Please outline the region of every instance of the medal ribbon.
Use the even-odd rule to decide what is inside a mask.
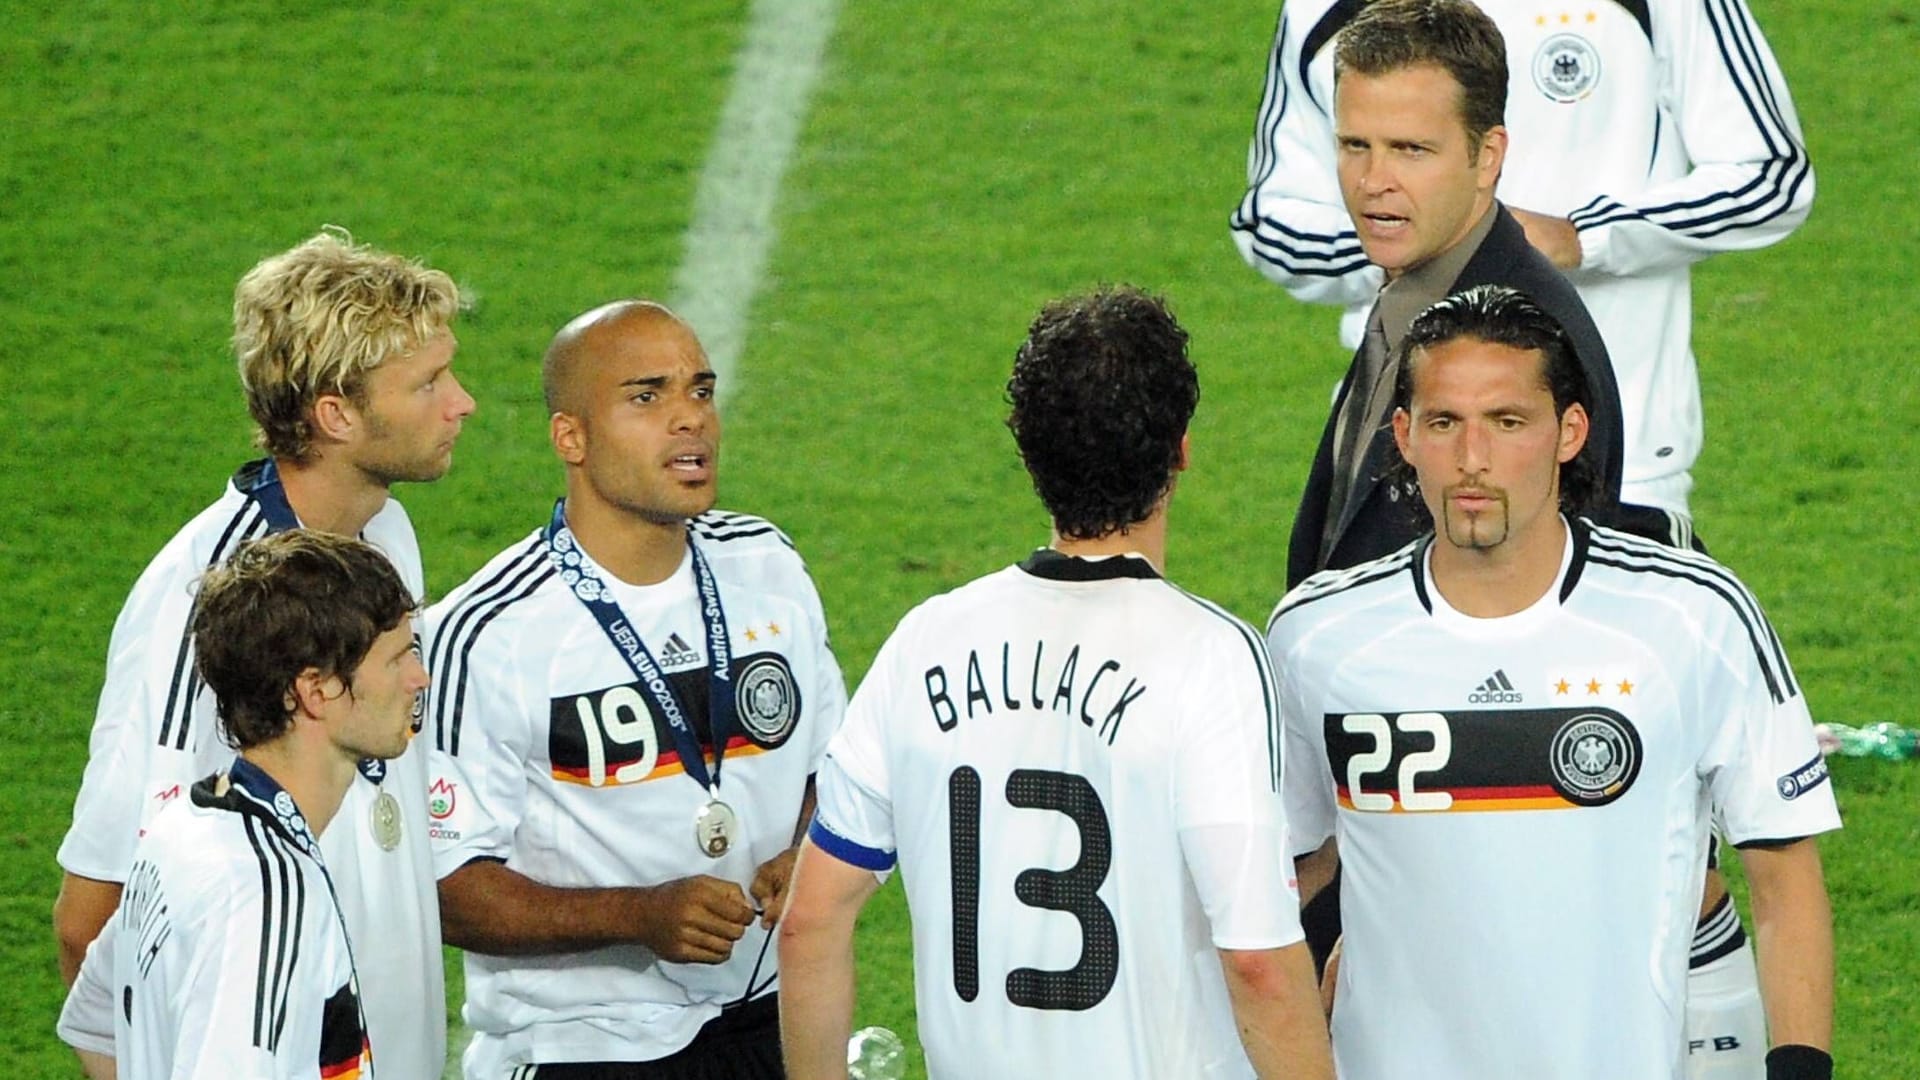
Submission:
[[[656,660],[633,628],[606,585],[593,570],[566,523],[563,499],[557,500],[548,526],[543,532],[550,561],[567,586],[596,621],[665,718],[685,772],[717,799],[726,744],[736,721],[730,658],[730,640],[716,580],[704,556],[689,534],[688,542],[709,650],[709,716],[714,756],[711,775],[696,735]]]
[[[262,516],[268,524],[268,535],[300,528],[300,523],[287,498],[274,459],[267,457],[242,467],[235,476],[235,485],[258,505]],[[387,769],[387,761],[369,757],[360,760],[357,765],[358,771],[371,782],[378,785],[383,782]]]

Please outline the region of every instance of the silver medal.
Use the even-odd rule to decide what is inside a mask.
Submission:
[[[735,842],[739,827],[735,812],[725,803],[716,799],[712,799],[696,811],[694,818],[694,838],[699,849],[710,858],[719,859],[727,854]]]
[[[373,804],[369,816],[370,831],[381,849],[390,852],[396,850],[400,843],[402,835],[401,813],[397,799],[390,793],[382,789]]]

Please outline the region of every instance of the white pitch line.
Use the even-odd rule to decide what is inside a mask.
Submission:
[[[774,241],[773,213],[837,17],[839,0],[755,0],[723,110],[698,179],[692,216],[669,304],[700,335],[725,397],[735,383],[734,372],[747,338],[747,323]],[[445,1080],[461,1078],[460,1058],[472,1034],[457,1018],[449,1027]]]
[[[783,178],[795,148],[837,16],[839,0],[756,0],[735,65],[731,86],[699,178],[682,259],[671,290],[671,307],[694,328],[705,346],[725,396],[748,336],[748,320],[775,240],[774,213]]]

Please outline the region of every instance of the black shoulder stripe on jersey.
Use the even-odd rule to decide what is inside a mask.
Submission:
[[[453,668],[451,658],[454,645],[467,631],[470,623],[520,589],[528,576],[551,567],[543,539],[536,537],[490,577],[475,586],[449,610],[446,616],[435,628],[427,646],[427,667],[433,683],[429,696],[429,710],[435,714],[435,748],[444,751],[442,726],[438,721],[439,705],[447,699]]]
[[[449,642],[458,631],[460,623],[469,617],[474,609],[487,605],[514,588],[520,575],[547,562],[544,539],[536,537],[490,577],[471,588],[451,609],[434,633],[425,660],[429,673],[437,678],[443,667],[443,643]]]
[[[721,542],[747,538],[772,533],[790,549],[794,546],[786,534],[771,522],[758,516],[736,512],[712,510],[691,519],[689,525],[694,535],[702,539]]]
[[[1649,573],[1695,583],[1721,597],[1735,613],[1746,630],[1759,667],[1774,702],[1779,703],[1799,694],[1776,638],[1763,616],[1749,607],[1750,597],[1744,597],[1745,589],[1722,574],[1715,574],[1694,565],[1668,560],[1633,561],[1596,545],[1596,550],[1588,556],[1591,563],[1637,573]]]
[[[1568,567],[1558,594],[1558,601],[1564,605],[1574,592],[1580,580],[1592,543],[1593,522],[1585,518],[1572,518],[1567,522],[1573,548]]]
[[[1332,579],[1319,584],[1303,583],[1280,601],[1268,622],[1267,630],[1271,632],[1273,625],[1283,616],[1307,605],[1402,573],[1415,563],[1425,538],[1391,555],[1350,568]]]
[[[1322,49],[1330,45],[1340,30],[1356,16],[1366,4],[1368,0],[1337,0],[1308,32],[1303,39],[1299,61],[1298,74],[1300,85],[1307,88],[1311,96],[1311,85],[1308,75],[1312,62]],[[1316,103],[1324,110],[1331,108],[1329,103]]]
[[[262,910],[253,1024],[253,1044],[271,1052],[276,1052],[284,1027],[294,967],[297,963],[305,901],[305,877],[295,854],[264,818],[251,814],[241,814],[242,823],[259,865],[261,876]]]
[[[193,704],[202,686],[193,662],[190,606],[188,618],[183,626],[157,741],[159,745],[181,750],[188,749]],[[265,534],[269,526],[256,501],[249,499],[237,510],[224,529],[206,565],[209,570],[223,563],[241,544]]]
[[[1688,548],[1670,547],[1630,534],[1611,532],[1594,536],[1608,550],[1690,568],[1713,577],[1725,586],[1729,600],[1747,621],[1750,630],[1757,627],[1786,685],[1789,696],[1798,693],[1782,643],[1758,601],[1747,587],[1729,570],[1703,553]]]
[[[718,542],[724,542],[779,532],[776,527],[768,523],[756,528],[736,528],[725,531],[708,528],[696,527],[695,533],[700,539]]]
[[[532,595],[546,582],[555,576],[555,571],[543,556],[538,562],[530,563],[511,583],[515,588],[484,607],[476,607],[467,613],[472,618],[458,629],[458,639],[450,644],[443,657],[447,670],[442,696],[434,704],[436,748],[457,756],[464,709],[464,702],[471,650],[488,624],[514,604]]]
[[[1282,756],[1281,741],[1278,736],[1279,716],[1277,687],[1265,644],[1247,623],[1211,601],[1175,586],[1175,591],[1227,623],[1237,631],[1250,652],[1261,684],[1263,705],[1265,711],[1270,783],[1272,792],[1279,793],[1282,777]]]

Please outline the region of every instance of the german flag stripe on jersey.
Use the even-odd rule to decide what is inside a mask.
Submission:
[[[1408,711],[1399,713],[1333,713],[1324,715],[1325,746],[1340,808],[1361,813],[1410,813],[1566,810],[1606,805],[1625,795],[1638,777],[1644,752],[1638,731],[1625,715],[1602,706],[1557,708]]]
[[[567,767],[555,762],[551,770],[552,777],[559,781],[587,786],[608,786],[646,782],[663,777],[683,774],[686,770],[676,750],[665,747],[659,754],[652,769],[642,777],[622,779],[618,778],[619,769],[639,763],[644,759],[637,757],[622,761],[609,760],[604,765],[605,779],[604,784],[594,784],[590,766]],[[735,735],[728,740],[726,758],[747,757],[765,753],[767,749],[753,744],[744,735]]]
[[[371,1051],[362,1020],[360,1005],[353,987],[351,983],[340,987],[327,1001],[323,1010],[319,1051],[319,1076],[324,1080],[354,1080],[362,1075],[363,1067],[371,1062]]]

